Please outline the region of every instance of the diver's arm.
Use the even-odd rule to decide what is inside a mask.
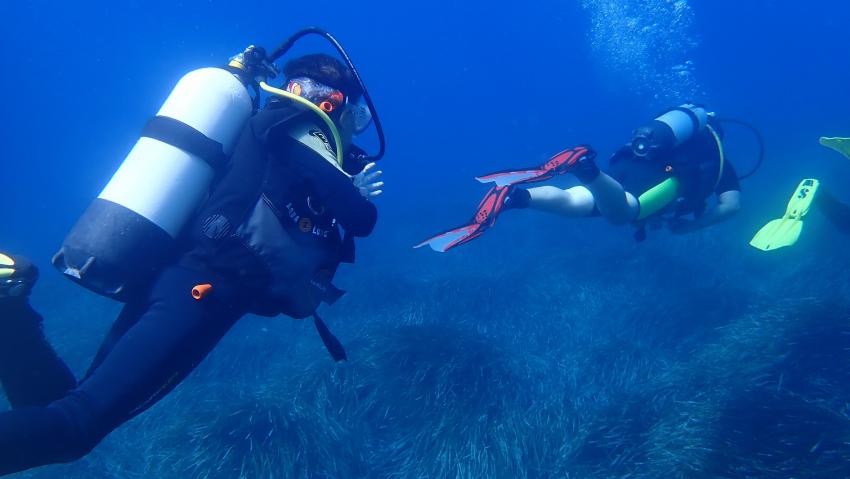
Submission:
[[[363,197],[353,183],[351,177],[334,164],[307,146],[289,136],[286,131],[292,123],[293,118],[287,110],[272,110],[262,110],[251,122],[258,124],[253,127],[261,139],[269,144],[269,148],[275,155],[278,161],[285,161],[289,167],[298,172],[311,184],[317,196],[347,232],[356,236],[369,236],[377,220],[377,209],[369,200]]]
[[[722,176],[715,188],[715,193],[717,197],[717,203],[694,220],[686,220],[679,218],[668,223],[669,228],[675,235],[695,231],[724,221],[740,210],[740,183],[733,164],[726,162]]]
[[[345,230],[356,236],[362,237],[367,236],[372,232],[377,220],[377,210],[374,204],[362,196],[350,177],[316,153],[296,155],[290,161],[297,165],[298,169],[312,184],[319,198],[323,203],[333,214]]]
[[[694,220],[684,220],[680,218],[670,222],[669,228],[673,234],[682,234],[692,232],[721,222],[726,220],[735,214],[740,210],[740,191],[736,190],[731,190],[717,194],[717,204],[707,210],[698,218]]]

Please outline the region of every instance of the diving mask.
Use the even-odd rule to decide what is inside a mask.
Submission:
[[[298,77],[290,80],[287,85],[286,90],[291,93],[306,99],[313,103],[326,113],[330,113],[335,111],[346,103],[346,97],[341,91],[328,86],[306,77]]]
[[[287,85],[286,90],[291,93],[306,99],[313,103],[325,112],[329,114],[345,106],[344,112],[352,115],[354,134],[361,134],[368,128],[372,120],[372,113],[362,98],[356,102],[352,102],[340,91],[307,77],[297,77],[290,80]]]

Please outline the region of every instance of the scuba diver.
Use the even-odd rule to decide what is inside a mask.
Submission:
[[[332,303],[344,293],[330,283],[340,262],[354,262],[354,237],[368,237],[377,221],[377,209],[370,200],[381,193],[382,183],[373,165],[384,153],[383,134],[368,92],[344,51],[327,32],[311,28],[298,33],[268,57],[261,48],[250,47],[223,68],[205,68],[184,76],[111,180],[74,227],[52,262],[67,276],[91,290],[126,303],[82,379],[78,381],[43,336],[41,316],[29,305],[29,294],[38,279],[38,269],[23,257],[0,254],[0,382],[13,409],[0,413],[0,476],[48,464],[74,461],[86,455],[111,431],[152,406],[177,386],[204,359],[239,318],[249,313],[273,317],[281,313],[297,318],[313,317],[319,334],[335,361],[346,359],[344,349],[315,312],[321,302]],[[320,34],[334,44],[346,63],[321,53],[294,58],[284,66],[285,90],[269,86],[264,80],[277,74],[273,63],[306,34]],[[353,137],[372,123],[380,139],[380,153],[370,157],[352,143]],[[274,97],[260,110],[247,89],[267,90]]]
[[[837,229],[841,232],[846,234],[850,234],[850,205],[842,202],[821,186],[821,191],[816,197],[814,203],[833,225]]]
[[[804,224],[804,219],[812,207],[817,208],[841,233],[850,234],[850,205],[843,203],[827,190],[818,179],[812,178],[802,179],[792,195],[782,218],[772,220],[760,229],[750,241],[750,245],[763,251],[770,251],[796,244],[802,232]],[[838,138],[820,137],[820,144],[841,153],[845,158],[850,158],[850,138]]]
[[[740,184],[736,171],[725,155],[719,121],[702,106],[686,104],[667,111],[645,126],[635,131],[631,141],[612,156],[608,173],[601,171],[595,163],[596,154],[589,146],[580,146],[560,152],[538,167],[498,172],[476,178],[481,183],[495,183],[481,202],[472,220],[467,224],[435,236],[414,247],[427,245],[436,251],[443,252],[478,237],[494,224],[499,214],[504,210],[530,208],[571,217],[587,217],[602,216],[615,225],[630,223],[636,227],[635,237],[639,242],[646,238],[646,225],[666,224],[673,234],[682,234],[698,230],[728,219],[740,209]],[[520,186],[547,180],[567,172],[572,173],[582,184],[566,189],[546,185],[527,189]],[[714,194],[716,203],[709,206],[706,200]]]

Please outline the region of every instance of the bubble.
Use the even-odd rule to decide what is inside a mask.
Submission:
[[[633,0],[623,1],[601,0],[583,0],[582,6],[589,13],[591,25],[589,39],[598,63],[628,89],[638,94],[650,96],[668,104],[673,104],[705,96],[694,72],[694,62],[688,58],[698,44],[691,32],[694,16],[693,11],[686,0]]]

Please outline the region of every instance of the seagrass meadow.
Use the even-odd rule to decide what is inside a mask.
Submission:
[[[29,257],[42,271],[31,298],[50,341],[78,378],[83,375],[122,306],[65,280],[49,263],[75,223],[103,189],[180,79],[198,69],[223,66],[252,43],[270,52],[310,24],[326,29],[343,45],[366,85],[387,138],[376,228],[357,242],[356,264],[342,266],[334,282],[348,294],[318,311],[347,349],[348,362],[333,363],[310,321],[245,316],[171,394],[106,437],[91,453],[76,462],[36,468],[9,477],[24,479],[850,479],[850,240],[813,205],[796,245],[766,253],[747,244],[764,224],[782,215],[796,184],[813,178],[839,203],[850,204],[850,160],[817,142],[820,137],[850,137],[850,64],[847,60],[848,1],[711,0],[538,0],[524,4],[481,0],[409,2],[400,1],[146,0],[66,2],[33,0],[4,3],[0,36],[10,64],[2,76],[0,251]],[[722,143],[724,171],[748,177],[740,181],[740,212],[723,222],[687,235],[673,235],[657,216],[645,242],[635,242],[633,225],[613,226],[601,218],[569,218],[526,209],[504,211],[485,235],[444,254],[411,246],[469,220],[488,187],[473,179],[497,171],[536,168],[558,152],[584,144],[596,151],[599,169],[611,172],[610,158],[664,112],[687,102],[714,112]],[[307,37],[277,62],[278,69],[302,54],[340,52],[319,38]],[[153,179],[127,182],[142,193],[166,183],[182,194],[185,182],[168,182],[170,163]],[[370,154],[379,149],[375,122],[352,140]],[[568,172],[544,184],[567,189],[581,181]],[[184,198],[154,205],[170,214]],[[290,81],[279,74],[268,85],[286,88]],[[669,163],[654,171],[677,174]]]
[[[514,254],[496,254],[509,234],[496,234],[468,253],[434,260],[399,249],[400,255],[351,275],[349,295],[325,315],[349,349],[350,362],[334,365],[308,323],[246,317],[202,366],[163,402],[111,435],[85,461],[23,473],[19,477],[166,478],[538,478],[561,477],[618,478],[685,478],[844,477],[850,475],[850,390],[847,256],[826,226],[814,228],[809,243],[779,259],[708,234],[685,240],[660,234],[645,244],[623,248],[620,253],[584,239],[567,223],[554,225],[541,217],[513,222],[522,232],[535,227],[551,239],[513,237]],[[93,331],[65,335],[57,344],[66,357],[84,359],[100,333]],[[594,254],[601,246],[607,253],[603,268]]]

